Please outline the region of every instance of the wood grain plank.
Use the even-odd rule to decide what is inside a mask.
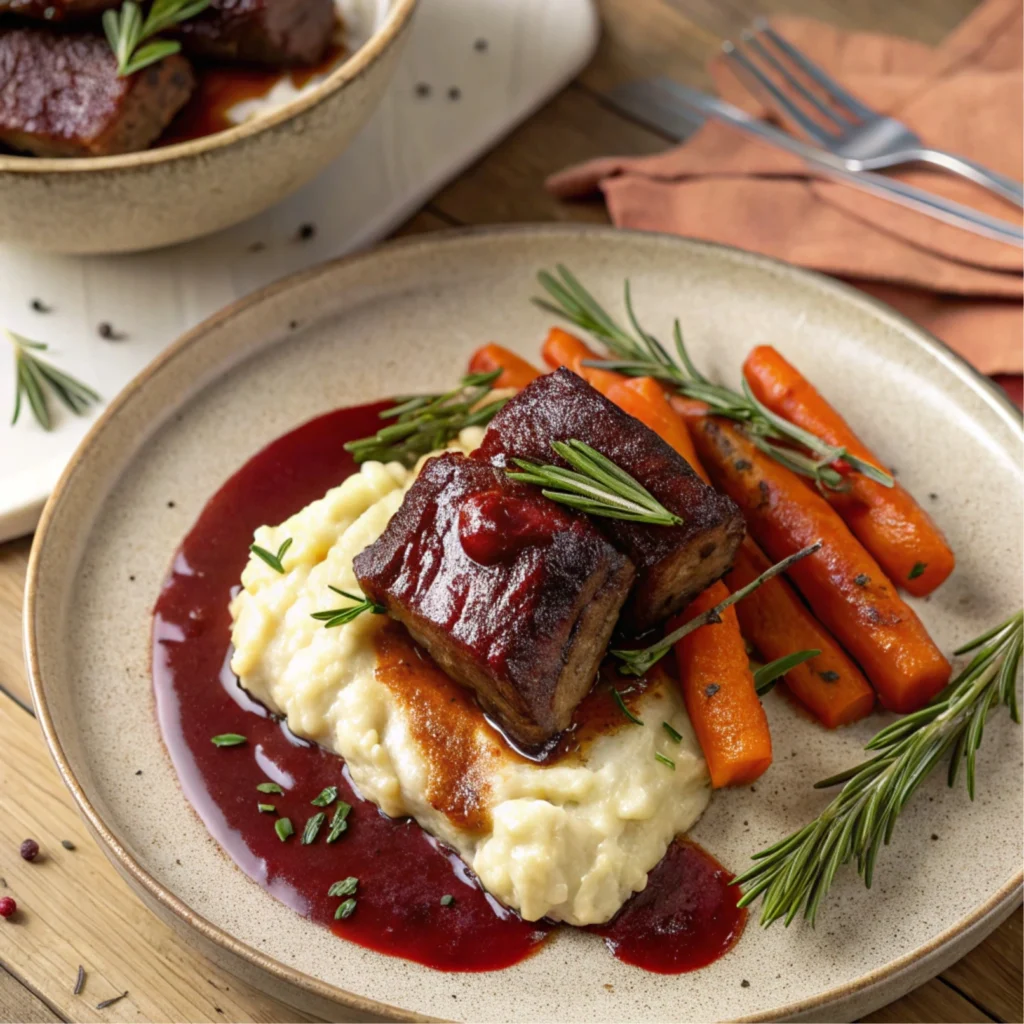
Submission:
[[[646,154],[665,148],[663,137],[627,121],[605,107],[595,96],[577,87],[570,86],[496,148],[435,197],[430,206],[449,218],[468,224],[538,221],[579,221],[607,223],[607,215],[600,201],[563,203],[546,194],[542,186],[548,174],[576,162],[611,153]]]
[[[76,1021],[306,1021],[311,1019],[237,980],[188,948],[134,896],[87,833],[53,767],[34,719],[7,697],[0,695],[0,727],[4,755],[0,763],[0,819],[4,820],[3,844],[8,854],[25,837],[37,839],[43,852],[32,864],[13,854],[4,856],[0,892],[18,900],[18,914],[0,925],[0,965],[6,966],[36,992],[42,993],[61,1014]],[[127,989],[130,996],[106,1011],[97,1011],[96,1004]],[[79,963],[88,973],[82,994],[72,995]],[[61,840],[69,840],[76,848],[64,850]]]
[[[0,1022],[19,1022],[19,1024],[40,1024],[44,1023],[65,1020],[33,993],[16,978],[0,966]]]
[[[997,930],[972,951],[942,974],[944,979],[996,1019],[1009,1022],[1024,1022],[1024,990],[1021,979],[1024,956],[1024,910],[1020,910],[1008,918]]]
[[[23,538],[0,545],[0,692],[5,692],[27,708],[31,704],[23,663],[21,639],[21,611],[25,572],[31,543],[30,538]]]
[[[940,979],[933,979],[902,998],[863,1018],[864,1024],[973,1024],[977,1021],[986,1024],[994,1020]]]

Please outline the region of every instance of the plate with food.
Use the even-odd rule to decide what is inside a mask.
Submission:
[[[416,0],[155,0],[151,5],[121,0],[0,0],[0,237],[7,243],[62,253],[115,253],[164,246],[209,234],[259,213],[305,184],[342,152],[384,94],[407,35]]]
[[[459,232],[395,243],[303,273],[245,299],[184,337],[117,397],[77,452],[45,511],[30,563],[25,638],[35,705],[58,767],[101,845],[149,907],[221,964],[295,1005],[325,1015],[504,1020],[851,1019],[923,982],[981,941],[1021,900],[1021,770],[1017,675],[1021,653],[1021,420],[1005,399],[954,354],[886,307],[832,280],[737,250],[653,234],[561,226]]]

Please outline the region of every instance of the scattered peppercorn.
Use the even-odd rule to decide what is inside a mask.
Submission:
[[[938,834],[932,833],[930,837],[931,841],[937,841],[939,838]]]
[[[264,250],[266,247],[264,242],[260,241],[255,241],[248,246],[248,251],[251,253],[257,253]]]
[[[17,905],[15,900],[11,896],[0,897],[0,917],[9,918],[17,911]]]
[[[35,313],[46,314],[52,312],[52,307],[48,305],[38,298],[33,298],[30,303],[31,308]]]
[[[456,86],[451,86],[448,91],[448,98],[453,101],[458,101],[461,97],[461,92],[460,88]]]
[[[744,459],[739,459],[734,464],[735,471],[744,472],[752,468],[752,463]]]
[[[289,330],[293,330],[297,329],[299,325],[299,321],[295,320],[291,320],[289,323]]]
[[[176,503],[172,500],[168,500],[167,503],[167,507],[172,509],[176,507]]]
[[[62,847],[66,850],[70,851],[74,851],[76,848],[75,844],[71,841],[67,839],[63,839],[61,842]]]
[[[429,84],[425,82],[420,82],[415,87],[415,93],[418,97],[425,98],[431,94],[431,88]]]
[[[20,854],[23,859],[31,862],[37,857],[40,851],[39,844],[34,840],[29,838],[24,840],[20,846]]]
[[[484,38],[478,38],[474,44],[474,49],[478,52],[485,52],[488,48],[488,41]]]
[[[936,492],[930,492],[928,496],[930,500],[937,500],[939,496]]]
[[[745,988],[749,988],[750,984],[749,980],[743,979],[741,982],[741,987]]]
[[[97,328],[98,335],[105,340],[117,341],[125,339],[128,336],[123,332],[117,331],[110,322],[100,322]]]
[[[303,223],[298,230],[297,235],[298,240],[303,241],[307,241],[313,238],[316,233],[316,228],[314,224],[310,223]]]

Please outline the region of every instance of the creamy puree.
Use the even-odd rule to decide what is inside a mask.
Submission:
[[[283,576],[253,556],[242,573],[243,588],[232,602],[234,655],[231,666],[247,690],[286,719],[291,730],[342,756],[360,793],[392,817],[412,816],[424,829],[457,851],[489,892],[530,920],[547,917],[579,926],[609,921],[631,893],[645,888],[648,872],[660,861],[673,837],[689,828],[704,810],[710,795],[706,766],[674,682],[659,672],[629,706],[645,725],[626,722],[551,764],[535,764],[512,751],[486,721],[469,694],[419,655],[402,630],[382,616],[363,614],[348,625],[327,629],[310,614],[348,603],[327,586],[358,592],[352,558],[381,534],[416,475],[398,464],[365,463],[360,471],[280,525],[259,527],[254,542],[274,552],[290,537]],[[456,447],[468,452],[479,443],[481,430],[465,430]],[[684,737],[677,744],[661,724],[667,722]],[[654,758],[657,752],[675,762],[675,771]]]

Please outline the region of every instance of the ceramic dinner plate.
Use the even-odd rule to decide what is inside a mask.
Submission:
[[[735,948],[708,968],[678,977],[651,974],[613,959],[597,936],[563,928],[538,954],[503,972],[447,974],[361,948],[302,918],[245,877],[213,842],[182,795],[155,721],[150,674],[150,612],[174,551],[212,493],[258,449],[319,413],[383,396],[451,387],[475,346],[495,339],[535,360],[550,316],[531,305],[537,269],[564,262],[616,310],[627,275],[646,324],[665,336],[678,315],[694,358],[712,375],[735,384],[743,357],[755,343],[772,343],[801,367],[935,516],[958,554],[957,572],[938,592],[915,607],[945,652],[1004,617],[1020,604],[1022,432],[1019,417],[993,388],[944,347],[887,308],[831,280],[739,251],[670,237],[574,227],[528,227],[417,238],[314,269],[263,290],[196,328],[130,384],[85,439],[47,506],[33,552],[27,597],[26,638],[34,699],[57,764],[105,852],[154,911],[219,962],[284,1000],[326,1016],[592,1021],[800,1017],[847,1020],[899,996],[967,952],[1018,905],[1021,890],[1022,778],[1020,730],[1002,712],[990,722],[979,758],[979,798],[945,788],[941,772],[927,781],[903,816],[869,893],[851,868],[842,872],[814,930],[799,922],[762,931],[753,917]],[[811,783],[853,763],[883,715],[830,734],[774,693],[766,697],[776,761],[755,787],[719,792],[691,835],[730,869],[744,869],[751,854],[813,817],[829,799]]]

